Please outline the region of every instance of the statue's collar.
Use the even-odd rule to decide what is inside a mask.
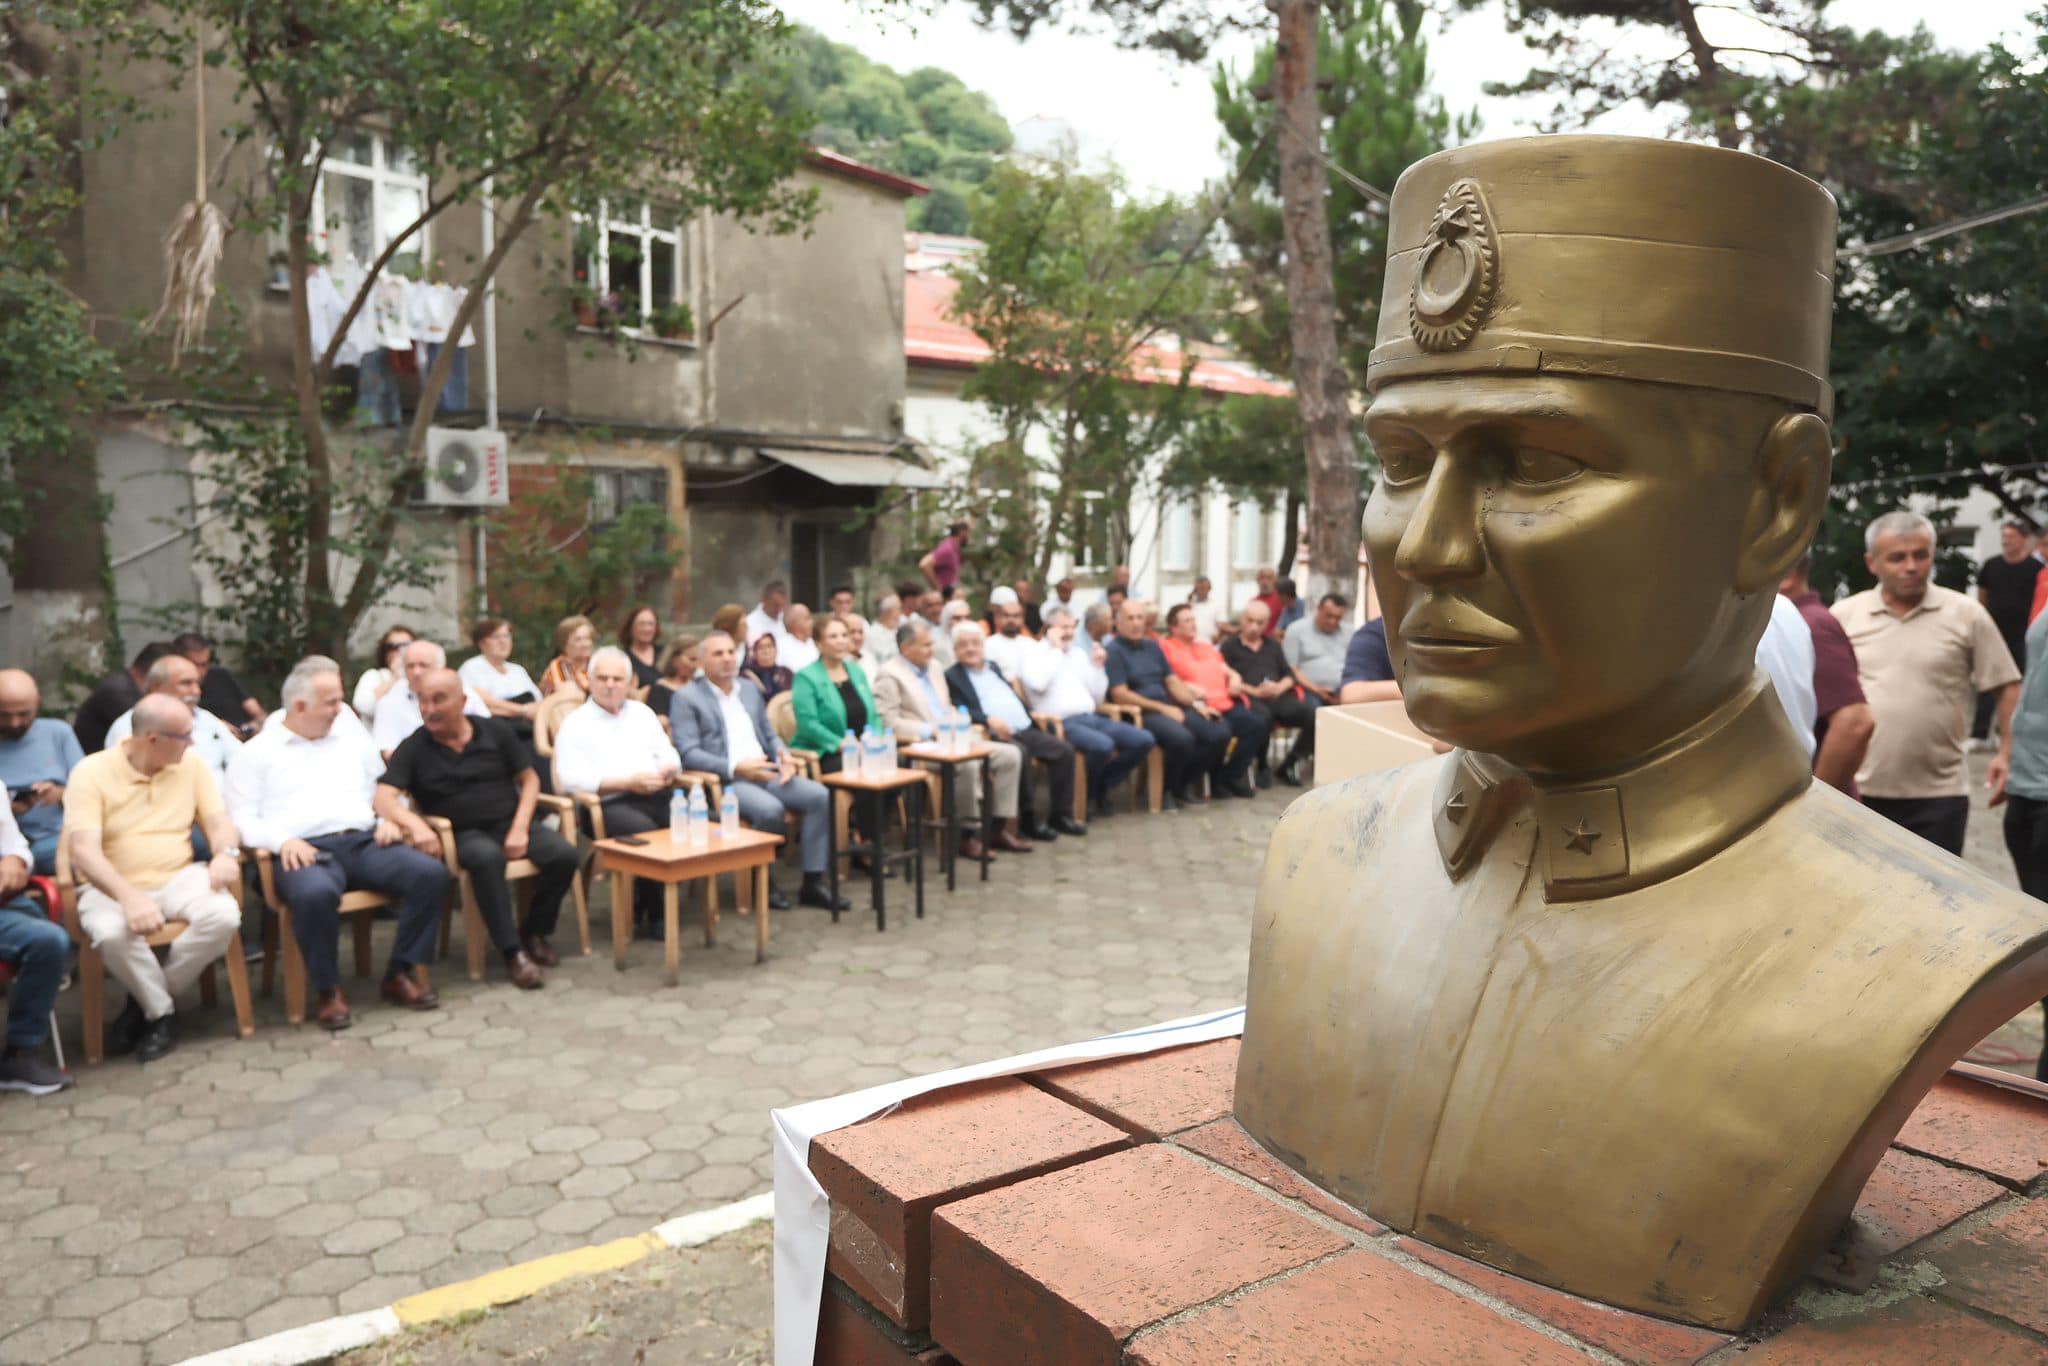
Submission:
[[[1535,778],[1494,756],[1455,750],[1435,789],[1434,828],[1446,871],[1456,881],[1477,865],[1511,817],[1526,804],[1532,809],[1547,901],[1591,900],[1655,884],[1703,862],[1754,829],[1811,783],[1811,768],[1766,677],[1759,672],[1747,690],[1646,760],[1625,770],[1558,781]]]

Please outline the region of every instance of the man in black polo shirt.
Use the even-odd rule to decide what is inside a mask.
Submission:
[[[1266,604],[1255,599],[1240,614],[1238,632],[1224,639],[1220,648],[1226,664],[1241,677],[1250,706],[1267,716],[1271,724],[1296,728],[1296,739],[1278,769],[1279,780],[1294,788],[1304,785],[1297,771],[1300,760],[1312,753],[1313,717],[1310,705],[1298,695],[1296,679],[1280,643],[1267,633],[1271,616]],[[1260,787],[1271,787],[1272,778],[1267,773],[1264,753],[1256,760]]]
[[[441,841],[422,816],[446,817],[454,827],[458,862],[471,879],[481,916],[517,987],[529,990],[544,985],[540,968],[560,962],[548,942],[580,863],[574,847],[552,829],[531,824],[540,786],[523,744],[507,724],[494,718],[465,715],[465,689],[455,672],[442,667],[424,677],[417,692],[423,724],[393,750],[374,798],[378,814],[402,827],[410,844],[438,858]],[[521,857],[532,861],[539,871],[526,924],[516,932],[506,864]],[[411,796],[414,810],[407,809],[401,795]]]

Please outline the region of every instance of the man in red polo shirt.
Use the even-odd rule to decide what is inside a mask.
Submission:
[[[1167,617],[1167,635],[1159,642],[1170,668],[1197,696],[1185,725],[1195,734],[1215,791],[1247,799],[1256,793],[1246,777],[1251,764],[1265,752],[1272,721],[1249,703],[1243,679],[1228,666],[1215,644],[1201,638],[1193,609],[1185,602],[1172,608]]]
[[[1814,776],[1852,797],[1858,796],[1854,779],[1876,726],[1860,682],[1855,651],[1845,631],[1809,583],[1812,558],[1809,551],[1784,575],[1778,590],[1797,608],[1812,634],[1815,653],[1814,684],[1816,707]]]

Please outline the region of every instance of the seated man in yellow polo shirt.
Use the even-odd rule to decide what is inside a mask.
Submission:
[[[136,1051],[145,1064],[174,1049],[173,999],[219,957],[238,932],[241,912],[230,890],[240,876],[236,833],[207,764],[193,750],[193,712],[184,701],[165,694],[150,694],[135,706],[131,737],[87,758],[74,769],[64,797],[64,836],[79,885],[79,925],[130,997],[108,1038],[109,1053]],[[168,920],[184,920],[189,929],[173,943],[161,964],[145,940]],[[202,828],[214,857],[205,864],[194,862],[191,833],[196,822]]]

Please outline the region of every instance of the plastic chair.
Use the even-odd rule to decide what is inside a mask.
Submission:
[[[42,902],[47,918],[61,927],[64,922],[55,880],[49,877],[31,876],[25,891]],[[50,1016],[50,1039],[57,1067],[61,1070],[67,1069],[58,1026],[56,1011],[53,1006]],[[10,987],[18,975],[16,965],[0,962],[0,988]]]

